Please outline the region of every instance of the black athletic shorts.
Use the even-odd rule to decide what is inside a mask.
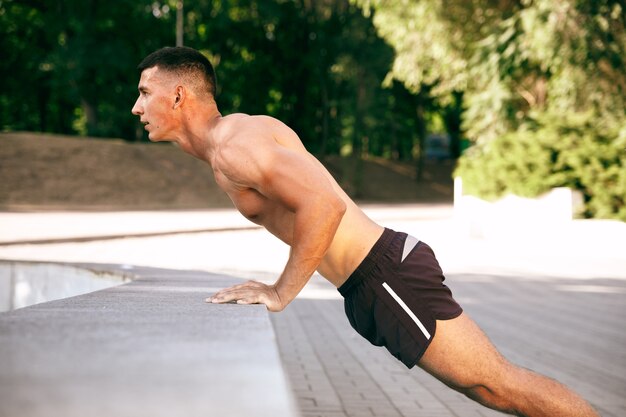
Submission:
[[[407,234],[385,229],[383,234],[357,269],[338,290],[344,298],[345,311],[353,328],[374,345],[386,347],[390,353],[410,368],[418,362],[434,337],[436,329],[436,320],[445,320],[454,318],[462,314],[462,309],[454,299],[448,287],[443,284],[445,278],[432,250],[428,245]]]

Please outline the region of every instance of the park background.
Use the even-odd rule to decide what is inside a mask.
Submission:
[[[451,200],[451,175],[462,176],[465,192],[490,200],[510,193],[533,198],[557,186],[581,190],[585,203],[578,216],[626,220],[626,64],[626,16],[623,1],[524,1],[288,0],[85,1],[5,0],[0,2],[0,129],[5,132],[28,131],[96,138],[118,138],[128,145],[148,142],[145,133],[130,109],[136,97],[138,61],[157,48],[182,44],[201,50],[215,65],[218,77],[218,104],[223,113],[271,114],[293,127],[309,150],[322,159],[353,197],[365,201],[396,201]],[[134,179],[149,194],[150,179],[139,180],[142,163],[160,179],[153,181],[161,189],[177,187],[169,178],[180,172],[188,182],[196,168],[184,169],[173,152],[144,145],[121,149],[94,141],[62,141],[56,137],[24,135],[3,137],[1,204],[8,207],[69,205],[102,207]],[[126,208],[154,206],[207,207],[224,204],[223,196],[214,197],[208,185],[199,185],[200,197],[163,196],[157,201],[120,195]],[[59,190],[57,175],[74,182],[73,193]],[[372,178],[372,169],[386,174]],[[115,173],[103,174],[105,166]]]

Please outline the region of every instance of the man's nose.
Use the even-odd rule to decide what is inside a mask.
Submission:
[[[135,103],[131,111],[132,113],[133,114],[138,116],[142,114],[142,110],[139,105],[139,98],[138,98]]]

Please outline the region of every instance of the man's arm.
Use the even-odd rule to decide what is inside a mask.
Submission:
[[[345,203],[332,187],[329,180],[310,155],[289,149],[280,145],[269,135],[260,135],[257,130],[254,140],[246,144],[245,148],[236,145],[231,149],[224,150],[224,158],[229,159],[229,153],[233,162],[229,163],[225,175],[238,184],[255,190],[267,199],[279,204],[293,214],[293,231],[290,254],[283,272],[274,285],[267,285],[252,281],[222,290],[206,301],[221,303],[235,300],[241,304],[264,303],[270,311],[281,311],[293,300],[306,284],[319,265],[332,241],[346,209]]]

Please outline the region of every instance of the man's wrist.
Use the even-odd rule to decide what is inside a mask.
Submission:
[[[269,286],[270,290],[269,297],[271,298],[265,304],[269,311],[274,312],[278,312],[283,311],[287,304],[283,302],[283,298],[280,295],[277,289],[276,284]]]
[[[280,285],[280,281],[273,285],[277,300],[281,307],[281,310],[287,307],[293,300],[297,295],[297,293],[293,294],[292,289],[285,285]]]

